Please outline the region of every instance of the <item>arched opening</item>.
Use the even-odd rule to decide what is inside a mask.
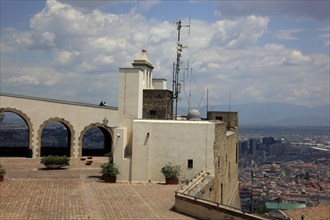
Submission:
[[[0,114],[0,155],[7,157],[32,157],[32,150],[29,150],[30,135],[28,134],[30,133],[28,125],[24,118],[17,114],[12,112],[5,112],[1,111]]]
[[[60,156],[65,155],[69,157],[70,157],[70,152],[71,134],[70,129],[64,123],[56,121],[54,121],[46,124],[42,130],[41,137],[41,141],[40,156],[54,155],[58,155]]]
[[[106,153],[111,152],[112,144],[112,139],[111,135],[108,130],[100,126],[96,126],[88,129],[86,131],[83,136],[82,145],[82,156],[104,156]]]

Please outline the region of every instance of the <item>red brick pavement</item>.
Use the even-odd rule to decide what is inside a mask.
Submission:
[[[0,220],[11,220],[30,219],[36,220],[59,219],[67,220],[78,219],[142,219],[193,219],[189,217],[170,210],[174,204],[174,191],[180,186],[176,185],[166,185],[154,183],[145,183],[141,184],[125,183],[107,184],[100,180],[100,165],[107,160],[101,156],[93,159],[94,163],[90,166],[85,165],[84,162],[77,159],[71,159],[71,165],[67,169],[55,170],[45,170],[42,164],[39,163],[40,159],[16,158],[0,158],[0,163],[4,164],[7,170],[4,182],[0,183]]]

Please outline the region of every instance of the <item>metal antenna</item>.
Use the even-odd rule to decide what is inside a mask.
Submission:
[[[189,26],[188,24],[189,30],[189,37],[190,35],[190,28],[191,24],[190,26],[191,21],[191,17],[189,15]]]
[[[179,20],[176,22],[178,35],[177,36],[177,44],[176,48],[177,56],[176,60],[175,69],[173,72],[173,86],[172,84],[173,92],[173,96],[172,98],[174,110],[174,117],[175,121],[177,118],[178,98],[180,91],[181,87],[181,83],[179,82],[180,62],[181,57],[183,48],[185,48],[180,41],[181,28],[184,27],[189,27],[190,30],[190,24],[188,25],[182,26],[182,24],[181,20]]]
[[[227,128],[229,131],[231,127],[230,122],[230,114],[231,100],[231,91],[229,91],[229,104],[228,108],[229,106],[228,113],[228,119]]]
[[[191,81],[192,75],[191,77],[192,73],[192,69],[191,67],[190,72],[189,87],[189,91],[188,106],[188,114],[190,110],[191,96]],[[189,66],[188,67],[189,69]]]
[[[207,87],[207,100],[206,113],[206,117],[208,120],[209,103],[209,91]]]

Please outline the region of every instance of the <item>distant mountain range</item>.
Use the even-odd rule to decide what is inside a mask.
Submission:
[[[237,104],[231,105],[230,110],[233,111],[237,111],[239,114],[239,124],[244,125],[271,125],[278,126],[282,125],[287,126],[287,125],[298,126],[329,126],[330,122],[329,115],[329,105],[324,105],[310,108],[303,106],[291,104],[277,103],[253,103],[249,104]],[[209,111],[228,111],[228,105],[217,105],[215,106],[209,106]]]

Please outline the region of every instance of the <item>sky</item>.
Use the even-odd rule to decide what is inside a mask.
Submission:
[[[181,29],[181,43],[188,48],[183,49],[180,77],[182,84],[179,105],[186,107],[191,93],[191,108],[205,109],[207,89],[209,105],[227,104],[229,100],[233,104],[278,102],[301,105],[311,107],[322,105],[329,105],[329,46],[329,0],[319,1],[311,0],[207,1],[146,1],[52,0],[1,0],[1,45],[1,77],[0,92],[96,104],[105,100],[110,106],[118,106],[118,68],[131,66],[132,61],[138,57],[142,49],[146,49],[150,60],[154,67],[153,74],[154,78],[166,78],[168,90],[172,88],[172,68],[176,58],[177,29],[176,22],[180,19],[183,25],[191,25]]]

